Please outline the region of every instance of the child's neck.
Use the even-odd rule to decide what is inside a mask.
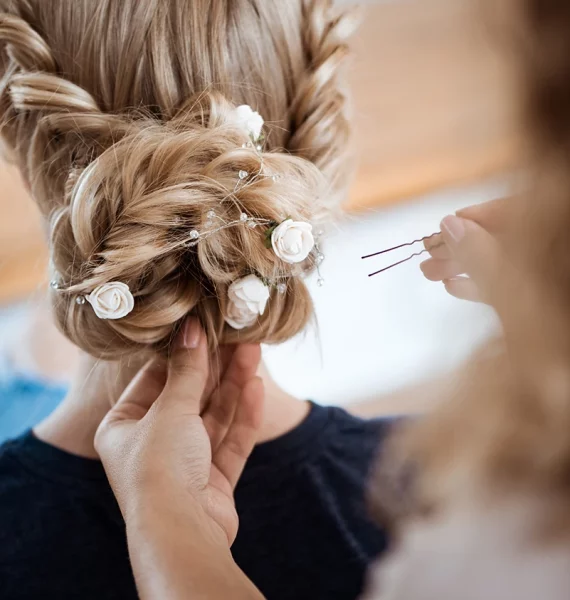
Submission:
[[[34,429],[35,434],[43,441],[73,454],[89,458],[98,458],[93,443],[95,433],[100,423],[110,408],[112,400],[118,398],[140,366],[139,364],[126,366],[99,362],[86,356],[81,359],[79,369],[68,394],[60,406]],[[302,402],[283,391],[273,381],[263,367],[260,374],[265,383],[266,397],[264,408],[264,420],[259,434],[258,443],[276,438],[293,429],[302,422],[308,413],[309,407],[308,402]]]

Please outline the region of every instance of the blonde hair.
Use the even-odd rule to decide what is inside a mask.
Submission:
[[[212,343],[243,341],[281,342],[302,330],[312,313],[312,301],[300,276],[265,247],[262,228],[237,227],[224,230],[188,249],[184,243],[190,230],[199,229],[211,209],[232,221],[242,213],[276,222],[288,217],[308,221],[319,219],[339,205],[349,180],[349,126],[340,68],[348,51],[345,41],[355,22],[350,15],[333,12],[331,0],[81,0],[0,0],[0,133],[10,159],[19,166],[43,214],[49,219],[51,260],[66,289],[52,294],[57,324],[73,342],[94,356],[112,359],[150,346],[165,350],[185,315],[198,314]],[[233,280],[252,272],[270,280],[287,276],[287,291],[283,295],[272,293],[268,308],[253,327],[239,332],[224,326],[226,290]],[[134,312],[119,320],[99,320],[88,306],[77,305],[74,298],[112,280],[127,283],[136,297]],[[266,138],[262,155],[264,168],[281,178],[259,178],[234,190],[238,171],[259,172],[261,156],[253,149],[242,147],[248,139],[232,120],[236,105],[249,104],[264,117]]]

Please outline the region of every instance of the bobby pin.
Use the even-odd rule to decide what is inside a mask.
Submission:
[[[366,259],[384,254],[406,247],[412,246],[417,243],[424,242],[440,234],[440,232],[437,232],[430,235],[408,242],[377,252],[363,256],[362,259]],[[381,269],[375,272],[369,274],[369,278],[409,261],[415,257],[420,256],[429,251],[442,245],[441,243],[429,249],[425,248],[424,250],[415,253],[406,258]]]

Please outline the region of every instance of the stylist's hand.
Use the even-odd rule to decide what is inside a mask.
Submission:
[[[424,245],[432,257],[421,264],[421,269],[425,277],[431,281],[442,281],[448,293],[457,298],[479,302],[492,303],[491,294],[494,286],[500,282],[501,270],[505,265],[501,244],[501,239],[509,228],[509,214],[512,204],[512,199],[499,199],[466,208],[457,212],[456,216],[446,217],[441,224],[441,234],[427,240]]]
[[[205,394],[209,373],[209,360],[205,335],[196,319],[190,318],[185,324],[167,365],[159,359],[151,361],[140,371],[101,424],[96,435],[95,444],[126,522],[133,515],[150,506],[159,506],[172,513],[191,509],[200,523],[214,536],[227,538],[224,543],[231,545],[237,533],[238,520],[233,497],[233,491],[255,443],[262,416],[263,384],[256,374],[260,359],[260,348],[256,345],[242,345],[235,348],[226,368],[213,392]]]

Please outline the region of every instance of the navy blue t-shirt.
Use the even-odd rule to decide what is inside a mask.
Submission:
[[[390,425],[388,420],[365,421],[351,416],[342,409],[312,405],[309,415],[299,427],[279,438],[255,447],[236,491],[236,502],[240,520],[240,529],[232,550],[236,562],[269,600],[345,600],[357,598],[362,590],[367,567],[386,548],[385,534],[368,517],[365,502],[366,487],[371,465]],[[0,446],[0,597],[4,600],[26,599],[67,600],[136,599],[137,595],[129,561],[123,521],[100,462],[75,456],[39,441],[32,433]]]

